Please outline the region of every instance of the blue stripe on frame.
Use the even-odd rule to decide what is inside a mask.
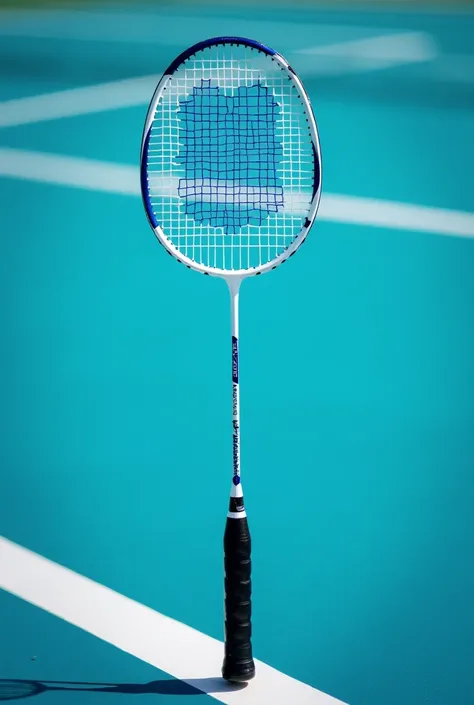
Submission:
[[[262,44],[255,40],[239,37],[216,37],[198,43],[190,47],[180,54],[170,65],[164,73],[166,75],[170,75],[175,72],[178,67],[187,59],[198,51],[208,47],[223,44],[238,44],[254,48],[271,56],[277,54],[274,50]]]
[[[313,200],[321,184],[321,162],[317,152],[316,147],[312,138],[312,146],[314,161],[314,170],[313,193]]]
[[[147,164],[149,142],[151,134],[151,127],[146,136],[142,151],[143,157],[141,161],[140,172],[140,177],[142,196],[148,218],[153,228],[157,227],[158,223],[152,209],[148,187]]]

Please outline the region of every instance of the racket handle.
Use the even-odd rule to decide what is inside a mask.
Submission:
[[[245,682],[253,678],[255,674],[255,666],[252,655],[251,636],[251,541],[247,518],[245,514],[242,518],[227,518],[224,539],[225,591],[225,653],[222,671],[223,679],[234,682]]]

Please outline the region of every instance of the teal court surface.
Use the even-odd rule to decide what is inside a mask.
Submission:
[[[474,199],[474,16],[468,9],[322,9],[284,5],[185,7],[130,4],[60,10],[0,11],[0,420],[0,699],[36,697],[45,705],[166,704],[213,701],[244,705],[471,705],[474,701]],[[320,215],[303,250],[286,267],[243,284],[241,296],[242,477],[253,541],[254,645],[258,675],[246,688],[230,691],[220,679],[223,632],[222,540],[231,474],[228,295],[224,284],[180,268],[157,244],[145,218],[138,188],[139,147],[147,105],[160,73],[177,53],[199,39],[224,34],[251,36],[286,55],[308,89],[319,126],[323,156],[323,192]]]

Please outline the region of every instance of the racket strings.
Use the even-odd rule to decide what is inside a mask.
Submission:
[[[179,111],[180,125],[180,139],[183,146],[175,161],[184,166],[185,177],[179,180],[178,194],[184,201],[186,215],[190,215],[198,224],[208,224],[215,228],[223,228],[224,234],[238,233],[244,225],[261,226],[270,212],[277,212],[283,205],[283,189],[277,174],[277,166],[282,156],[282,144],[276,140],[275,127],[278,106],[269,90],[258,82],[251,86],[238,86],[233,96],[226,96],[217,85],[212,85],[211,80],[201,79],[201,85],[193,88],[192,97],[181,102]]]
[[[303,105],[295,84],[271,57],[249,48],[226,45],[206,49],[193,56],[172,76],[155,111],[147,153],[148,185],[151,205],[164,233],[179,252],[192,260],[208,267],[226,270],[249,269],[273,260],[286,249],[300,232],[310,207],[313,193],[314,159]]]

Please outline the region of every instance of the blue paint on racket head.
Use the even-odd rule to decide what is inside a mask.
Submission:
[[[148,166],[146,160],[142,160],[140,167],[140,173],[141,191],[148,220],[152,228],[156,228],[159,224],[154,212],[151,201],[148,185]],[[143,146],[144,155],[148,153],[150,137],[151,137],[151,130],[146,134]]]
[[[221,44],[238,44],[259,50],[273,57],[277,52],[255,40],[241,37],[230,37],[224,36],[222,37],[217,37],[204,40],[190,47],[184,51],[172,62],[164,73],[167,75],[173,74],[179,66],[195,53],[209,47]]]

